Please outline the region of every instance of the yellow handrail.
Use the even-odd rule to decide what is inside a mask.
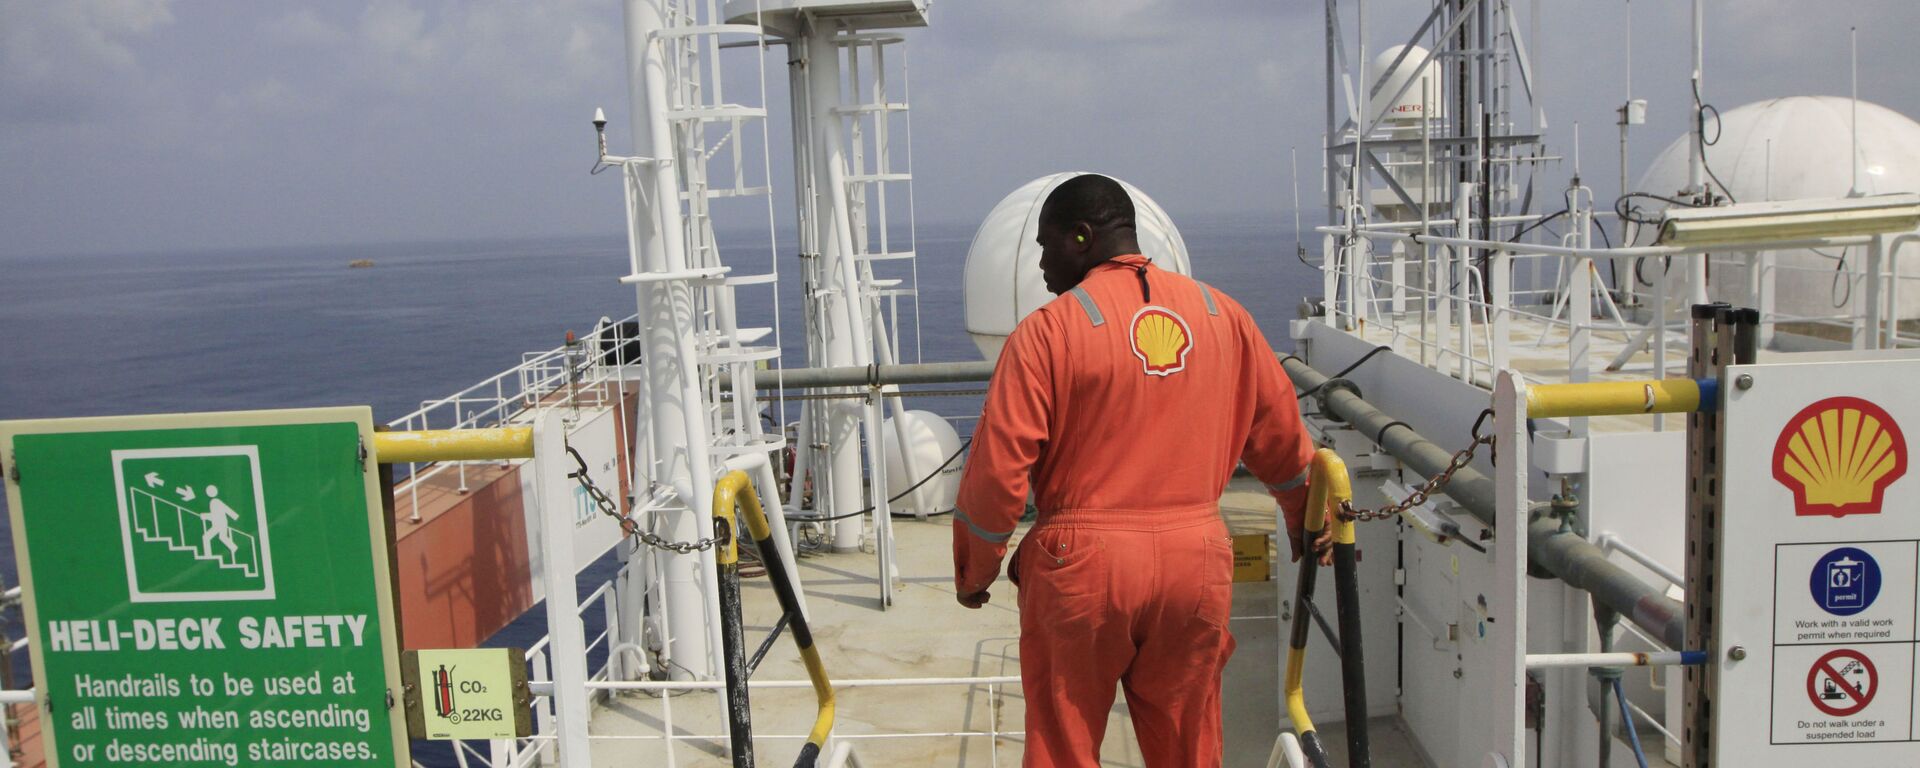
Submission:
[[[747,530],[765,554],[763,558],[768,578],[789,621],[789,628],[807,669],[817,700],[816,718],[797,765],[810,765],[824,747],[835,720],[835,695],[803,614],[799,609],[797,596],[792,593],[792,582],[785,570],[785,562],[777,556],[770,525],[748,475],[741,471],[731,471],[716,484],[713,503],[713,515],[727,521],[731,531],[736,507],[743,511]],[[722,557],[736,557],[737,552],[730,543],[726,553]]]
[[[1675,378],[1656,380],[1569,383],[1532,385],[1527,388],[1527,417],[1535,418],[1648,414],[1653,413],[1684,413],[1699,410],[1702,404],[1703,386],[1693,379]]]
[[[1353,545],[1355,541],[1354,523],[1337,514],[1341,506],[1352,498],[1349,476],[1344,463],[1336,452],[1322,447],[1314,453],[1309,469],[1308,504],[1305,516],[1305,537],[1311,546],[1331,522],[1333,544]],[[1285,701],[1289,718],[1297,734],[1301,737],[1303,750],[1316,765],[1324,764],[1325,758],[1306,705],[1303,685],[1304,665],[1306,658],[1309,609],[1305,599],[1310,597],[1318,554],[1310,551],[1302,560],[1301,593],[1296,602],[1284,684]]]
[[[515,458],[531,458],[534,454],[532,427],[499,427],[501,428],[375,432],[373,442],[374,456],[381,464],[473,460],[493,460]]]

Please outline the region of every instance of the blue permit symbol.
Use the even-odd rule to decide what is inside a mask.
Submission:
[[[1828,552],[1816,562],[1810,575],[1810,588],[1815,603],[1828,613],[1838,616],[1852,616],[1869,608],[1879,594],[1881,583],[1881,571],[1873,557],[1863,550],[1851,547],[1841,547]]]

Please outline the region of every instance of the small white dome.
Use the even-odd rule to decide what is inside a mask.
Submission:
[[[890,496],[905,495],[889,507],[894,512],[932,515],[951,511],[956,501],[965,461],[953,458],[961,450],[961,440],[956,430],[946,419],[930,411],[913,410],[906,412],[906,429],[915,475],[908,471],[905,455],[901,451],[894,419],[886,418],[882,430],[886,451],[887,490]],[[917,482],[920,487],[910,492]]]
[[[1385,112],[1388,123],[1417,123],[1422,116],[1432,121],[1444,117],[1444,101],[1440,95],[1441,73],[1438,60],[1430,62],[1424,71],[1425,84],[1416,84],[1409,88],[1396,101],[1387,101],[1409,80],[1423,75],[1418,64],[1428,56],[1428,49],[1415,45],[1398,66],[1392,72],[1387,71],[1404,47],[1395,45],[1383,50],[1369,65],[1367,75],[1381,83],[1377,96],[1370,100],[1369,111],[1375,118]]]
[[[1005,339],[1022,318],[1054,298],[1046,289],[1039,263],[1042,248],[1035,242],[1040,208],[1056,185],[1085,172],[1065,172],[1038,178],[1016,189],[987,213],[969,248],[964,270],[965,326],[986,359],[996,359]],[[1182,274],[1192,274],[1186,246],[1171,219],[1159,205],[1133,185],[1119,181],[1134,202],[1137,235],[1143,254],[1160,268]]]
[[[1847,197],[1854,183],[1854,163],[1858,163],[1859,192],[1865,195],[1920,191],[1920,123],[1888,108],[1862,101],[1858,106],[1858,148],[1853,144],[1852,101],[1841,96],[1782,97],[1744,105],[1723,113],[1717,142],[1706,149],[1707,164],[1737,200],[1747,202]],[[1776,251],[1775,311],[1805,318],[1838,314],[1834,299],[1848,299],[1844,284],[1835,291],[1835,260],[1801,249]],[[1671,197],[1687,185],[1690,134],[1672,142],[1653,162],[1635,190]],[[1746,269],[1716,265],[1709,279],[1712,298],[1744,305],[1750,301]],[[1901,317],[1920,316],[1920,297],[1909,291],[1901,295]],[[1903,248],[1901,275],[1915,274],[1920,267],[1920,254]],[[1850,270],[1866,254],[1858,247],[1848,254]],[[1710,119],[1706,128],[1709,139],[1714,137],[1715,127]],[[1679,280],[1684,271],[1675,268],[1668,278]]]

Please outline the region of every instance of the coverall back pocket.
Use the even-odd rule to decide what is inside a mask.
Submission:
[[[1096,531],[1066,527],[1033,530],[1019,548],[1021,587],[1043,590],[1057,597],[1104,594],[1107,580],[1107,567],[1103,556],[1104,546]]]

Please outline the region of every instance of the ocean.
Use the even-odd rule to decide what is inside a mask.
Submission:
[[[0,255],[0,420],[366,404],[383,423],[519,363],[521,353],[558,347],[569,330],[584,334],[603,316],[618,319],[634,313],[634,292],[617,281],[628,265],[624,240],[612,236],[528,240],[320,246],[66,256]],[[1197,276],[1245,304],[1277,350],[1292,350],[1286,330],[1302,297],[1319,293],[1319,274],[1295,260],[1295,234],[1276,217],[1183,221],[1181,230]],[[904,362],[978,360],[979,354],[963,329],[962,267],[973,233],[972,225],[922,225],[917,232],[919,307],[901,302]],[[789,366],[803,364],[798,259],[782,254],[779,318]],[[721,238],[741,274],[764,272],[772,257],[764,235]],[[528,645],[545,631],[538,607],[488,645]],[[742,326],[771,326],[776,316],[763,288],[739,308]],[[13,551],[0,547],[0,579],[16,585]],[[582,575],[583,594],[609,577],[605,564]],[[977,406],[977,402],[946,400],[931,408],[946,415]],[[441,748],[415,754],[426,765],[453,764]],[[17,610],[0,623],[11,638],[24,636]],[[26,658],[20,654],[13,665],[25,686]],[[349,261],[373,260],[372,268],[349,269]],[[782,253],[791,254],[792,237],[781,234]]]

